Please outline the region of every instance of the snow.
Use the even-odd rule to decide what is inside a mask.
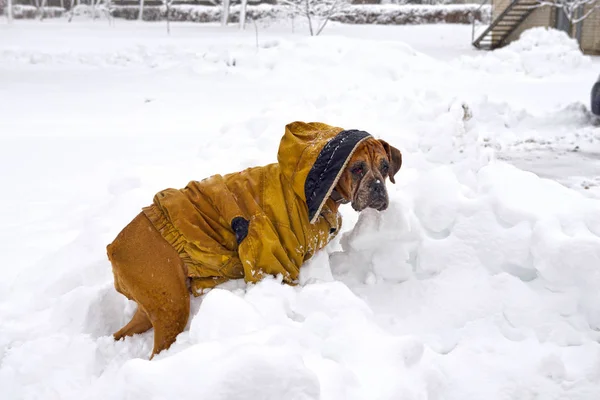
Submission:
[[[488,53],[484,56],[475,58],[471,57],[466,57],[461,60],[474,69],[483,69],[491,73],[507,73],[512,74],[518,72],[538,78],[560,73],[576,73],[581,70],[590,69],[591,65],[590,57],[583,55],[576,40],[571,38],[564,32],[542,27],[530,28],[522,33],[518,40],[496,51]]]
[[[254,30],[174,23],[170,38],[163,23],[80,21],[20,21],[0,27],[0,199],[0,322],[0,385],[3,399],[139,398],[284,399],[597,399],[600,395],[600,195],[597,189],[600,131],[587,109],[590,89],[598,74],[599,59],[580,56],[553,31],[533,30],[517,43],[493,53],[480,53],[469,48],[470,26],[449,25],[399,27],[330,25],[322,37],[310,38],[296,25],[294,33],[286,25],[259,26],[257,49]],[[111,334],[129,320],[136,306],[114,291],[105,245],[164,187],[183,187],[188,181],[274,161],[284,124],[293,120],[315,120],[369,131],[402,150],[404,163],[394,186],[389,182],[390,208],[382,213],[370,209],[358,215],[349,207],[342,208],[344,233],[303,267],[299,286],[290,287],[271,277],[253,286],[231,281],[192,301],[189,325],[170,349],[147,361],[152,347],[152,331],[114,343]],[[500,70],[488,69],[491,57],[498,57]],[[501,51],[511,51],[511,61],[505,63]]]

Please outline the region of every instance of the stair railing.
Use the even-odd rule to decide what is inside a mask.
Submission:
[[[478,8],[471,14],[472,30],[472,36],[471,43],[473,43],[475,39],[475,26],[477,19],[475,16],[478,12],[480,12],[483,7],[489,3],[490,3],[490,5],[492,0],[483,0],[480,4]],[[492,21],[492,17],[490,14],[490,24]]]

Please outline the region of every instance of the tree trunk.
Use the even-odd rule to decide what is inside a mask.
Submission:
[[[247,0],[241,0],[240,11],[239,21],[240,23],[240,29],[243,30],[245,29],[246,17],[246,12]]]
[[[40,10],[40,20],[43,21],[45,16],[45,13],[44,13],[46,5],[47,0],[42,0]]]
[[[73,18],[74,1],[75,0],[70,0],[70,6],[68,22],[71,22]]]
[[[173,0],[166,0],[165,2],[166,6],[166,10],[167,28],[167,32],[170,36],[170,2]]]
[[[256,46],[258,52],[259,46],[258,29],[257,23],[255,18],[252,19],[255,29]]]
[[[144,0],[140,0],[139,3],[139,11],[138,20],[142,21],[143,19],[144,4]]]
[[[12,21],[12,0],[8,0],[7,5],[7,9],[6,13],[8,21],[10,24]]]
[[[306,16],[308,20],[309,30],[311,36],[313,36],[314,35],[311,18],[310,11],[310,7],[309,0],[305,0],[305,4],[306,8],[305,13],[306,11]]]
[[[229,16],[229,9],[230,1],[228,0],[223,0],[222,7],[222,19],[221,24],[222,26],[226,26],[228,22]]]
[[[103,5],[102,12],[106,15],[109,26],[112,26],[113,21],[111,13],[111,0],[107,0],[101,1],[103,0],[98,0],[99,4],[99,5]]]

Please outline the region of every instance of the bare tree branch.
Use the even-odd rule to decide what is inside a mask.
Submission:
[[[547,6],[556,8],[562,10],[567,18],[572,24],[576,24],[586,19],[591,13],[600,8],[600,0],[553,0],[555,1],[547,0],[538,0],[539,6]],[[577,16],[581,10],[583,15]],[[584,13],[585,7],[590,7]]]
[[[331,6],[327,12],[326,15],[324,22],[323,22],[318,30],[316,35],[318,36],[322,31],[332,15],[336,12],[340,10],[336,9],[339,7],[339,2],[332,2]]]
[[[307,19],[309,30],[311,36],[320,34],[332,16],[339,12],[350,5],[350,0],[280,0],[280,3],[290,7],[291,15],[299,15],[304,17]],[[313,19],[316,18],[322,20],[315,33],[313,26]]]
[[[309,0],[305,0],[305,14],[308,20],[309,28],[310,35],[313,36],[313,30],[311,18],[310,5]]]

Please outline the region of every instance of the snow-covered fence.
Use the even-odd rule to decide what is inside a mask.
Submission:
[[[352,24],[395,24],[399,25],[408,24],[439,23],[471,23],[471,16],[477,21],[485,22],[489,21],[491,10],[488,6],[478,10],[479,4],[467,4],[463,5],[359,5],[353,6],[335,15],[331,19],[338,22]],[[172,5],[171,10],[171,21],[180,21],[205,23],[210,22],[221,22],[221,7],[184,5]],[[289,17],[289,10],[284,6],[276,6],[264,4],[256,6],[247,6],[247,19],[254,20],[280,19]],[[139,6],[114,6],[112,13],[113,17],[133,20],[138,18]],[[143,12],[143,20],[152,21],[162,20],[166,18],[166,11],[164,7],[156,6],[145,6]],[[229,21],[233,23],[239,22],[240,6],[231,6]]]

